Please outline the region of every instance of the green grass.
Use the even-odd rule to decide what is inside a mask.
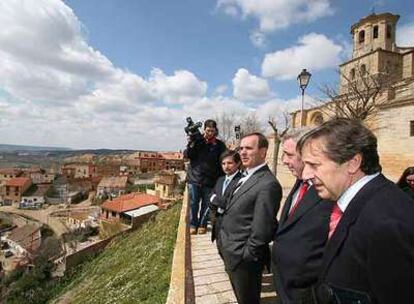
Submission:
[[[169,287],[172,259],[180,213],[181,204],[176,204],[168,210],[159,212],[155,219],[142,226],[139,230],[117,238],[104,252],[94,259],[81,265],[75,272],[61,284],[66,286],[60,294],[65,294],[70,299],[70,303],[96,304],[115,303],[137,303],[148,304],[165,303]]]

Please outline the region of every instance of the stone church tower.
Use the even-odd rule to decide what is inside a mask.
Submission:
[[[348,83],[362,77],[365,74],[373,75],[384,74],[390,74],[395,75],[397,81],[402,78],[403,56],[404,49],[399,49],[396,45],[396,26],[400,16],[387,13],[377,15],[372,14],[362,19],[351,27],[351,34],[353,38],[353,48],[352,59],[340,65],[340,94],[346,93],[346,87]]]
[[[396,45],[397,24],[400,16],[388,13],[372,14],[361,19],[350,28],[353,41],[353,50],[351,59],[339,65],[340,74],[339,81],[338,97],[345,96],[349,91],[347,86],[351,84],[359,84],[365,76],[386,78],[388,82],[375,103],[375,116],[372,122],[367,124],[377,136],[380,155],[384,173],[393,180],[397,180],[404,169],[409,166],[414,166],[414,46],[408,47],[400,47]],[[310,126],[318,125],[330,118],[328,112],[336,107],[331,103],[311,108],[304,111],[304,117],[305,125]],[[300,123],[300,111],[292,112],[292,126],[297,127]]]

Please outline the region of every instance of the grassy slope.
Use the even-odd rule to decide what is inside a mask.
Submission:
[[[73,280],[64,290],[66,299],[70,299],[69,303],[144,303],[149,304],[164,303],[168,292],[173,251],[175,242],[181,204],[176,204],[167,211],[160,211],[155,220],[146,224],[140,229],[116,241],[99,256],[90,262],[85,263],[78,272],[74,275]]]

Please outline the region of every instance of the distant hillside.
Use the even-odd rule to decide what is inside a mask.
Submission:
[[[126,303],[149,304],[165,303],[168,293],[173,253],[180,213],[181,204],[176,204],[168,210],[159,212],[154,221],[148,222],[140,229],[126,236],[117,238],[103,253],[90,262],[84,263],[69,280],[69,285],[65,288],[62,296],[56,299],[50,303],[95,303],[104,304],[115,303],[119,304]]]
[[[67,151],[72,150],[71,148],[63,147],[48,147],[32,146],[20,145],[16,145],[0,144],[0,152],[6,152],[25,151]]]

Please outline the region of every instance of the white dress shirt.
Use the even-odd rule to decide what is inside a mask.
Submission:
[[[374,174],[365,176],[360,179],[348,188],[340,197],[337,202],[338,205],[341,211],[344,212],[350,203],[351,201],[362,188],[369,182],[380,174],[381,173],[376,173]]]
[[[251,168],[245,170],[245,176],[241,178],[240,179],[238,183],[234,192],[235,193],[239,190],[244,183],[257,171],[268,164],[264,163],[263,163],[255,167]]]
[[[224,193],[227,187],[239,171],[238,169],[236,172],[229,176],[226,175],[225,179],[223,183],[222,191],[222,195],[224,195]]]

